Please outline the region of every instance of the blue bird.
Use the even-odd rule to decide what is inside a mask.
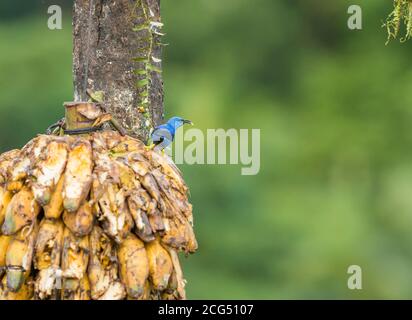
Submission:
[[[159,150],[163,150],[167,147],[173,142],[175,135],[177,129],[185,124],[189,124],[193,125],[192,121],[184,119],[180,117],[172,117],[164,124],[157,126],[151,134],[151,138],[155,148]]]

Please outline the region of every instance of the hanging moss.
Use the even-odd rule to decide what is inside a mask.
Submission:
[[[402,28],[402,24],[405,26],[406,32],[403,37],[400,37],[400,41],[403,42],[411,38],[412,34],[412,0],[394,0],[393,6],[395,6],[393,10],[389,15],[386,21],[383,26],[386,27],[388,34],[387,45],[391,39],[397,39],[400,33]]]

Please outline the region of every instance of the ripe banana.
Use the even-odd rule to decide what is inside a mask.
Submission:
[[[5,217],[6,210],[13,196],[12,192],[8,191],[2,186],[0,186],[0,226],[3,224]]]
[[[63,214],[63,220],[65,224],[75,236],[84,236],[90,233],[93,226],[94,218],[92,211],[92,208],[89,202],[84,202],[76,212],[72,212],[66,211]]]
[[[77,237],[71,233],[69,229],[66,227],[63,234],[63,245],[62,260],[61,264],[63,281],[62,288],[62,299],[70,299],[76,296],[81,285],[84,277],[86,276],[86,272],[89,259],[89,240],[88,236],[81,237]]]
[[[120,245],[118,251],[118,256],[120,268],[120,273],[122,281],[125,284],[128,296],[135,298],[141,298],[144,294],[145,283],[149,275],[149,265],[147,254],[144,245],[144,243],[131,233]]]
[[[28,176],[32,167],[47,145],[51,137],[44,135],[40,135],[25,145],[22,149],[19,156],[13,160],[7,184],[7,189],[13,192],[17,192],[23,187],[24,181]]]
[[[196,251],[198,246],[192,227],[188,221],[180,216],[178,215],[171,219],[163,219],[165,223],[166,227],[166,231],[162,237],[162,242],[167,245],[178,250],[183,250],[188,253],[192,253]]]
[[[6,257],[7,249],[9,245],[12,238],[11,236],[1,235],[0,236],[0,277],[2,277],[6,270]]]
[[[146,244],[146,250],[148,258],[149,266],[149,273],[151,281],[155,290],[163,291],[167,288],[171,275],[173,271],[173,264],[171,259],[166,249],[163,248],[158,239],[155,240]]]
[[[63,235],[63,247],[61,267],[62,267],[63,277],[68,278],[75,278],[80,280],[86,272],[89,259],[89,240],[88,236],[81,237],[77,237],[73,234],[70,231],[66,226]]]
[[[83,200],[85,200],[89,193],[92,180],[92,169],[93,165],[92,156],[92,149],[89,140],[77,140],[69,154],[65,173],[64,174],[65,178],[63,190],[63,204],[65,209],[70,212],[74,212],[78,210]]]
[[[39,270],[35,283],[35,289],[37,297],[41,299],[48,299],[55,295],[59,280],[61,255],[63,244],[63,234],[64,226],[61,220],[47,219],[43,219],[40,225],[36,242],[35,247],[34,264],[35,268]]]
[[[124,285],[119,281],[114,281],[109,287],[104,294],[97,299],[98,300],[121,300],[125,298],[126,296],[126,291]]]
[[[91,300],[90,289],[90,284],[86,273],[80,280],[76,279],[63,279],[63,285],[61,299],[64,300]]]
[[[10,291],[7,287],[7,280],[5,276],[1,281],[0,288],[0,300],[31,300],[33,296],[34,292],[33,283],[32,278],[28,278],[17,292]]]
[[[125,197],[124,190],[118,188],[117,185],[109,184],[107,190],[99,200],[99,206],[101,210],[101,214],[99,218],[102,222],[102,226],[106,233],[114,239],[117,243],[121,243],[128,235],[133,227],[134,223],[131,215],[127,206]]]
[[[153,241],[155,238],[148,218],[146,212],[142,208],[144,207],[143,203],[139,201],[140,197],[134,194],[129,196],[127,200],[129,210],[134,220],[136,228],[136,233],[143,241],[148,242]]]
[[[61,253],[63,245],[63,234],[64,226],[61,220],[47,219],[43,219],[40,224],[35,246],[35,255],[34,264],[37,269],[41,270],[46,269],[52,267],[56,268],[60,266]]]
[[[0,184],[3,184],[7,182],[10,175],[10,170],[12,166],[13,162],[16,158],[19,158],[21,151],[17,149],[15,149],[4,153],[0,155]]]
[[[185,300],[186,299],[186,295],[185,288],[186,281],[183,277],[183,273],[180,264],[178,256],[178,254],[175,249],[169,248],[168,249],[172,261],[174,269],[174,273],[173,277],[176,277],[171,279],[176,283],[168,283],[176,286],[176,295],[177,293],[179,299]]]
[[[29,274],[31,269],[33,255],[36,237],[38,230],[38,225],[35,221],[31,226],[27,226],[14,236],[7,249],[6,257],[7,279],[7,288],[13,292],[17,292],[19,290]]]
[[[49,143],[46,148],[44,156],[44,159],[40,160],[33,171],[32,175],[34,179],[32,186],[33,193],[37,201],[42,205],[47,205],[50,201],[52,190],[57,184],[66,166],[68,152],[66,143],[62,140],[56,140]]]
[[[64,209],[63,208],[63,196],[62,194],[64,182],[64,176],[62,175],[59,180],[52,194],[51,195],[49,203],[45,206],[44,207],[44,213],[46,218],[59,219]]]
[[[24,187],[14,196],[7,207],[5,215],[5,219],[2,228],[2,233],[6,235],[12,235],[19,231],[24,227],[29,225],[33,223],[37,216],[40,210],[40,207],[34,198],[32,191],[28,188]]]
[[[90,281],[91,293],[92,299],[97,300],[97,299],[104,300],[119,300],[125,298],[125,290],[118,278],[118,267],[116,259],[116,250],[112,241],[103,231],[100,227],[94,226],[90,236],[90,260],[88,270],[88,276]]]

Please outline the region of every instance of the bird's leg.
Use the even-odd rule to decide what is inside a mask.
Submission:
[[[144,147],[147,151],[152,150],[156,147],[156,144],[152,143],[152,144],[147,145]]]

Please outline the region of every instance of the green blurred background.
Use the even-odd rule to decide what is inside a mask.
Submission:
[[[164,52],[164,68],[166,116],[178,114],[193,120],[199,128],[261,128],[261,172],[255,176],[240,176],[240,166],[206,165],[180,166],[190,187],[195,211],[195,227],[200,246],[198,253],[184,260],[184,268],[189,298],[318,299],[412,298],[412,135],[410,131],[412,120],[412,44],[393,42],[385,47],[386,35],[381,23],[391,10],[391,2],[384,0],[325,1],[321,0],[196,0],[162,0],[162,12],[169,45]],[[20,146],[63,115],[62,102],[72,100],[71,56],[71,1],[46,1],[0,0],[0,152]],[[47,28],[47,7],[51,4],[63,4],[63,30],[52,31]],[[350,31],[347,26],[349,4],[360,4],[363,10],[363,31]],[[360,264],[363,271],[363,290],[352,291],[347,288],[347,267]]]

